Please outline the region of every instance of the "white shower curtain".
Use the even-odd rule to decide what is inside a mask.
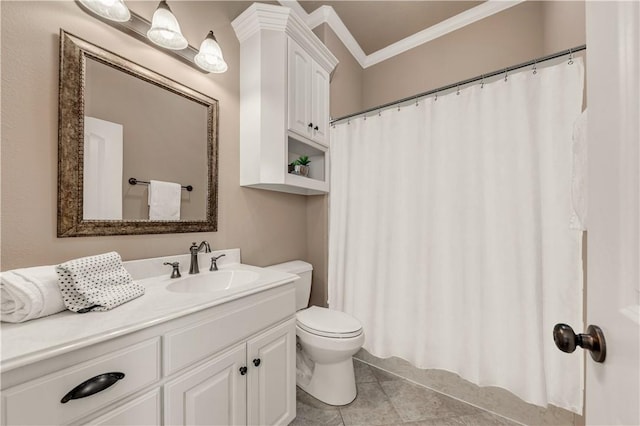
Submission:
[[[582,331],[582,288],[581,231],[570,229],[571,147],[573,125],[582,110],[583,62],[575,58],[574,63],[517,73],[495,82],[419,102],[335,125],[331,135],[331,173],[329,265],[329,307],[350,313],[363,323],[366,337],[364,348],[377,357],[398,356],[421,368],[448,369],[475,384],[504,387],[526,401],[545,407],[548,403],[582,413],[582,353],[566,354],[555,348],[552,336],[554,323],[565,322]]]

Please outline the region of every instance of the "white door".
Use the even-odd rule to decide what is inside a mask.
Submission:
[[[248,425],[287,425],[296,417],[295,336],[295,317],[288,321],[250,340],[247,344],[248,388],[247,403],[248,404]]]
[[[164,395],[165,423],[172,425],[246,425],[246,346],[242,344],[169,382],[164,386]]]
[[[122,220],[123,164],[123,125],[91,117],[85,115],[84,120],[83,191],[83,220]]]
[[[587,323],[602,327],[607,347],[606,360],[602,363],[595,363],[588,355],[586,361],[586,396],[585,415],[587,425],[640,424],[640,275],[640,132],[639,128],[640,114],[639,102],[640,94],[640,3],[635,1],[623,2],[586,2],[587,34],[588,154],[588,263],[586,296],[587,300]]]

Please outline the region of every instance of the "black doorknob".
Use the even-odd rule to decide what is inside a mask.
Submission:
[[[554,326],[553,335],[554,341],[556,345],[561,351],[569,353],[574,352],[577,346],[590,351],[591,356],[596,362],[603,363],[606,357],[606,344],[603,332],[598,326],[589,325],[585,334],[575,334],[572,328],[568,324],[559,323]]]
[[[245,375],[247,372],[247,367],[245,366],[241,366],[243,367],[240,367],[239,371],[241,375]]]
[[[254,366],[258,367],[261,363],[261,360],[258,358],[254,359],[253,358],[253,362]]]

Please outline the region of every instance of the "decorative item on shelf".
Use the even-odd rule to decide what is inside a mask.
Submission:
[[[309,171],[309,165],[311,161],[309,160],[308,156],[300,156],[299,158],[289,165],[289,172],[301,176],[308,177]],[[291,171],[291,166],[293,166],[293,171]]]
[[[202,42],[199,51],[190,45],[182,33],[177,19],[169,7],[166,0],[161,0],[152,18],[152,22],[129,10],[123,0],[76,0],[83,10],[97,17],[104,22],[154,47],[160,47],[162,51],[177,58],[202,72],[209,73],[224,73],[228,67],[223,58],[221,49],[212,31],[210,31]]]

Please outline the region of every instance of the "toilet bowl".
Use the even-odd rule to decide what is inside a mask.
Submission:
[[[351,315],[338,311],[315,306],[307,308],[310,293],[312,265],[302,261],[293,261],[271,266],[271,268],[297,274],[302,278],[296,282],[296,302],[298,310],[296,314],[296,333],[298,344],[297,369],[297,385],[315,398],[330,405],[344,405],[353,401],[357,394],[352,357],[364,344],[364,334],[361,323]]]

